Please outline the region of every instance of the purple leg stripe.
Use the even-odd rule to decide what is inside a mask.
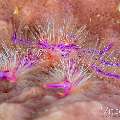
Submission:
[[[111,42],[110,44],[101,51],[100,50],[100,55],[102,55],[111,49],[113,45]]]
[[[100,62],[105,65],[117,67],[120,67],[120,63],[114,63],[107,61],[103,59],[103,56],[100,57]],[[111,49],[112,45],[112,43],[110,44],[101,51],[100,50],[100,55],[102,55]]]
[[[110,72],[106,72],[97,67],[98,66],[92,65],[92,68],[96,70],[96,72],[97,72],[109,77],[114,78],[120,79],[120,75],[118,74],[117,74]]]

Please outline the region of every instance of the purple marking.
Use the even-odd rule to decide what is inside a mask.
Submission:
[[[39,41],[38,44],[39,47],[45,49],[50,49],[57,48],[62,50],[62,51],[66,49],[78,49],[81,48],[77,45],[71,44],[66,45],[64,44],[57,44],[59,45],[53,44],[49,44],[46,40],[45,42],[43,41]]]
[[[45,41],[38,41],[38,42],[37,44],[39,48],[44,49],[51,49],[51,47],[47,41],[48,40],[43,40]]]
[[[61,50],[62,53],[63,51],[62,56],[66,57],[67,56],[68,56],[72,49],[73,50],[77,50],[81,48],[77,45],[71,44],[66,45],[64,44],[57,44],[59,45],[54,44],[50,44],[46,41],[48,40],[41,41],[37,41],[39,42],[35,43],[29,40],[25,40],[17,38],[16,32],[15,34],[14,32],[12,39],[15,44],[20,44],[29,46],[32,45],[37,44],[38,47],[42,49],[51,49],[52,50],[57,49]]]
[[[0,71],[0,80],[4,80],[2,79],[7,80],[11,79],[11,77],[9,77],[9,71]]]
[[[6,74],[8,72],[3,71],[5,72],[1,71],[0,72],[0,78],[2,79],[7,77]]]
[[[17,38],[17,36],[15,32],[12,37],[13,43],[16,44],[27,45],[28,46],[36,44],[34,43],[36,42],[34,42],[31,40],[25,40]]]
[[[94,48],[81,48],[81,51],[87,54],[87,53],[90,54],[94,54],[92,53],[100,55],[100,51]]]
[[[105,60],[101,58],[100,59],[101,63],[102,63],[109,66],[120,67],[120,63],[113,63]]]
[[[101,63],[109,66],[120,67],[120,63],[114,63],[107,61],[103,59],[103,56],[101,56],[100,59],[100,61]],[[100,56],[101,54],[102,55],[111,49],[112,45],[112,43],[110,44],[100,52]]]
[[[64,44],[63,44],[54,45],[58,48],[63,49],[64,48]]]
[[[44,43],[44,41],[39,41],[38,43],[38,47],[42,49],[49,49],[53,50],[58,49],[60,50],[63,57],[66,57],[70,55],[68,54],[72,51],[70,50],[76,50],[81,48],[77,45],[71,44],[66,45],[64,44],[57,44],[59,45],[55,44],[49,44],[47,41],[47,39]]]
[[[26,58],[23,58],[21,62],[23,66],[27,65],[31,62],[30,61],[29,59],[25,57]]]
[[[17,67],[18,70],[20,65],[21,67],[21,64],[23,68],[24,66],[28,68],[32,67],[33,66],[37,63],[38,59],[37,57],[32,55],[32,53],[30,53],[27,55],[22,57]]]
[[[27,64],[27,67],[30,67],[36,63],[34,59],[33,61],[33,59],[28,57],[24,57],[22,61],[21,62],[25,67]]]
[[[100,50],[100,55],[102,55],[111,49],[113,45],[111,42],[110,44],[101,51]]]
[[[17,43],[17,37],[15,32],[12,37],[13,43],[17,44],[15,43]]]
[[[106,72],[97,67],[98,66],[92,65],[92,68],[96,70],[96,72],[97,72],[109,77],[114,78],[120,79],[120,75],[119,74],[115,74],[111,72]]]
[[[69,49],[79,49],[81,48],[77,45],[73,44],[64,45],[66,44],[59,44],[57,45],[56,46],[56,47],[62,50]]]

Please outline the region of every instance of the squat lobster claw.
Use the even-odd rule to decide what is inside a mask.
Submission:
[[[51,83],[45,84],[44,83],[43,88],[47,89],[51,88],[49,89],[53,88],[51,89],[60,89],[60,88],[64,90],[64,93],[59,92],[58,95],[62,96],[66,96],[69,95],[72,88],[71,82],[67,81],[69,80],[64,80],[63,82],[55,83]]]

